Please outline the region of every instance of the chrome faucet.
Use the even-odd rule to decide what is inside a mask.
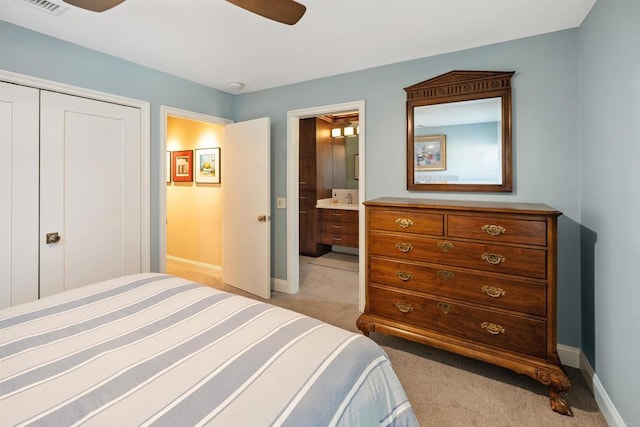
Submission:
[[[348,204],[352,204],[352,195],[351,193],[347,193],[347,202]]]

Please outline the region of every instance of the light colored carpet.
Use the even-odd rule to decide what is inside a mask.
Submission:
[[[590,427],[607,425],[588,386],[577,369],[566,368],[573,387],[565,398],[574,411],[574,417],[563,416],[550,410],[547,387],[528,377],[509,370],[402,339],[373,332],[370,337],[386,351],[423,427],[438,426],[517,427],[560,426]],[[354,323],[359,315],[358,305],[357,273],[305,262],[307,257],[300,257],[300,291],[294,295],[275,293],[268,303],[294,310],[342,328],[358,332]],[[218,279],[190,273],[186,270],[171,271],[168,263],[168,272],[230,292],[252,296],[223,283]]]
[[[300,257],[300,260],[310,264],[354,272],[358,272],[358,257],[354,255],[332,252],[328,253],[316,258],[312,257]]]

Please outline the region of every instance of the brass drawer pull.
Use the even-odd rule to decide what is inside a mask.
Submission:
[[[413,246],[409,243],[401,242],[399,242],[395,245],[398,250],[404,253],[409,253],[413,248]]]
[[[491,297],[496,298],[500,297],[505,295],[506,293],[504,290],[498,287],[490,286],[486,286],[486,285],[481,288],[484,293]]]
[[[343,215],[340,213],[332,213],[332,216],[336,216],[338,217]]]
[[[305,210],[300,210],[299,213],[302,214],[306,214],[309,213]]]
[[[481,228],[484,232],[492,236],[498,236],[505,233],[507,231],[504,227],[496,225],[483,225]]]
[[[455,276],[455,274],[453,272],[444,270],[439,270],[437,273],[437,274],[441,279],[446,281],[449,280],[453,279]]]
[[[454,248],[454,244],[449,242],[439,242],[438,244],[437,242],[437,247],[441,249],[445,253]]]
[[[299,199],[305,200],[309,198],[306,196],[299,196]]]
[[[341,228],[344,226],[340,225],[332,225],[332,228]]]
[[[486,322],[482,322],[481,324],[481,328],[485,329],[488,333],[494,335],[498,335],[506,332],[505,328],[500,325],[492,323]]]
[[[332,240],[337,241],[342,241],[342,238],[333,237]]]
[[[402,281],[407,281],[411,280],[413,276],[412,273],[400,271],[397,271],[396,274]]]
[[[399,226],[405,229],[412,226],[413,225],[413,221],[411,219],[405,218],[399,218],[395,220],[395,223]]]
[[[401,312],[406,314],[407,313],[411,312],[413,309],[412,305],[407,303],[405,303],[399,302],[395,304],[396,308]]]
[[[453,310],[453,306],[449,304],[443,303],[437,303],[438,307],[443,311],[443,313],[447,314]]]
[[[489,263],[489,264],[496,265],[506,261],[506,258],[501,255],[497,254],[489,253],[484,253],[481,255],[481,259]]]

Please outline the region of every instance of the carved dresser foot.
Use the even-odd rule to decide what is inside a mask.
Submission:
[[[375,329],[375,324],[365,319],[361,316],[357,318],[356,324],[357,328],[366,336],[369,337],[370,332],[373,332]]]
[[[540,382],[550,386],[550,403],[551,407],[554,411],[567,416],[573,416],[571,408],[560,394],[569,390],[572,385],[566,375],[562,372],[538,371],[537,375]]]

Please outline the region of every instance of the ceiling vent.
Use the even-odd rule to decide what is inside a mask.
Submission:
[[[26,4],[45,12],[51,15],[59,15],[65,11],[69,9],[69,6],[57,4],[57,3],[47,0],[15,0],[23,4]]]

